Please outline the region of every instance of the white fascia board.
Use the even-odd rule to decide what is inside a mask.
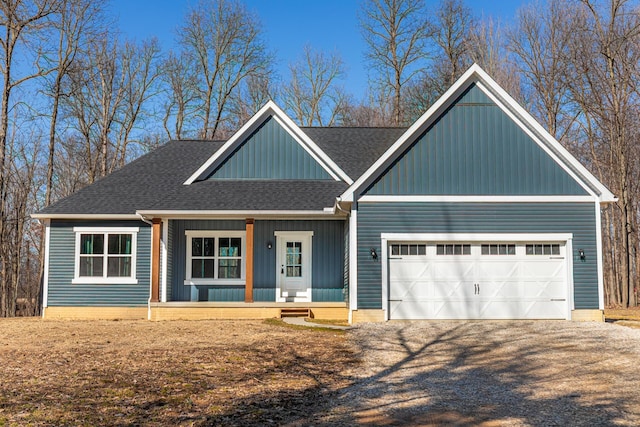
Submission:
[[[574,238],[572,233],[381,233],[381,239],[388,241],[396,241],[400,242],[407,241],[414,241],[412,242],[424,241],[457,242],[455,241],[476,242],[501,242],[505,241],[514,242],[565,242]]]
[[[384,165],[393,154],[401,148],[415,135],[419,132],[427,128],[431,121],[438,117],[439,113],[445,109],[448,105],[453,100],[466,89],[467,82],[479,66],[475,63],[419,118],[390,146],[376,162],[372,165],[351,185],[344,191],[340,198],[345,201],[354,201],[353,193],[357,189],[375,173],[382,165]]]
[[[402,195],[398,196],[392,195],[364,195],[357,201],[360,203],[411,202],[446,203],[539,203],[584,202],[592,203],[598,199],[594,196],[569,196],[553,195],[531,196],[516,196],[470,195],[438,195],[424,196]]]
[[[591,194],[597,197],[601,202],[606,203],[618,201],[614,195],[554,138],[477,64],[473,64],[404,134],[362,175],[341,195],[341,199],[348,201],[353,201],[353,193],[399,150],[414,136],[428,127],[435,118],[473,82],[479,83],[480,88],[513,119],[516,115],[527,124],[523,127],[520,120],[515,120],[530,136],[536,133],[543,139],[546,145],[552,147],[552,151],[546,149],[547,154],[555,150],[557,156],[552,156],[559,164]],[[595,188],[600,194],[595,195],[591,188]],[[584,181],[588,182],[592,186],[584,185]],[[534,137],[534,141],[540,140],[538,137]],[[499,98],[503,102],[496,102]]]
[[[561,167],[565,163],[582,177],[582,179],[578,178],[572,173],[571,175],[580,183],[584,180],[599,192],[598,197],[601,202],[614,202],[618,200],[603,183],[602,183],[592,174],[536,120],[522,107],[480,67],[475,64],[472,68],[477,67],[475,72],[478,76],[480,81],[487,87],[480,85],[481,89],[496,102],[496,97],[500,98],[508,108],[501,108],[505,111],[510,110],[518,116],[535,132],[555,151],[562,160]],[[502,107],[501,102],[496,103]]]
[[[184,210],[145,210],[137,211],[138,214],[148,217],[161,217],[164,219],[196,219],[219,218],[267,218],[271,219],[276,218],[285,218],[289,219],[302,218],[308,219],[311,218],[336,219],[344,220],[346,214],[340,215],[332,209],[330,211],[322,210],[240,210],[236,211],[220,210],[204,210],[200,211]]]
[[[32,218],[41,220],[50,219],[76,219],[99,220],[140,220],[139,216],[135,214],[45,214],[39,214],[31,214]]]
[[[226,156],[235,146],[240,141],[260,126],[268,116],[273,116],[276,120],[314,159],[318,163],[337,181],[343,180],[348,184],[352,184],[353,180],[314,143],[272,100],[270,100],[248,121],[218,150],[195,172],[182,184],[185,185],[190,185],[199,178],[218,160]]]

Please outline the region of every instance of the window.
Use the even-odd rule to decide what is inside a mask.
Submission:
[[[139,228],[135,227],[117,228],[101,228],[75,227],[74,231],[76,235],[75,264],[75,273],[72,283],[95,284],[136,284],[136,241]]]
[[[516,244],[481,244],[481,255],[516,255]]]
[[[526,244],[526,255],[560,255],[560,244]]]
[[[426,244],[392,244],[390,246],[391,250],[391,254],[396,256],[401,255],[407,255],[411,256],[424,255],[426,254]]]
[[[243,284],[245,274],[244,243],[245,231],[202,231],[190,230],[186,233],[186,272],[185,285],[204,284]]]
[[[471,244],[436,244],[436,255],[471,255]]]

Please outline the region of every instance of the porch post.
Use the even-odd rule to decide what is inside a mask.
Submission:
[[[151,290],[151,302],[159,302],[159,296],[160,260],[161,220],[160,218],[154,218],[152,222],[152,253]]]
[[[249,303],[253,302],[253,285],[254,263],[254,219],[249,217],[246,221],[246,272],[245,277],[246,281],[245,290],[245,302]]]

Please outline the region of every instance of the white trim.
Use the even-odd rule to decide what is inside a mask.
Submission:
[[[274,231],[274,235],[276,239],[276,302],[287,302],[287,297],[282,297],[282,284],[283,276],[279,272],[281,267],[279,265],[284,263],[281,252],[283,248],[279,246],[286,240],[292,240],[294,239],[303,241],[308,247],[306,251],[303,251],[302,260],[302,265],[307,267],[307,272],[303,273],[305,278],[308,278],[308,284],[306,290],[307,297],[293,297],[294,302],[312,302],[312,283],[313,273],[312,252],[314,231]]]
[[[74,233],[92,233],[96,234],[103,233],[115,234],[134,233],[139,233],[139,227],[74,227],[73,230]]]
[[[504,241],[517,242],[550,242],[565,241],[573,238],[573,233],[381,233],[381,238],[390,242],[397,241],[408,241],[453,242],[457,241],[476,242],[500,242]]]
[[[536,196],[522,196],[516,195],[510,196],[480,195],[399,195],[364,195],[357,201],[361,203],[374,202],[465,202],[496,203],[544,203],[575,202],[586,202],[593,203],[596,196],[560,196],[556,195]]]
[[[596,235],[596,246],[598,289],[599,309],[604,311],[604,280],[603,276],[604,272],[603,265],[603,253],[602,230],[601,207],[599,202],[595,202]]]
[[[51,225],[49,220],[44,220],[43,224],[45,228],[45,246],[44,261],[43,284],[43,292],[42,296],[43,306],[43,311],[42,316],[45,316],[44,310],[48,305],[48,298],[49,276],[50,252],[50,231]]]
[[[567,300],[568,301],[567,308],[566,319],[571,321],[571,313],[575,307],[574,289],[573,270],[573,237],[566,239],[565,248],[566,265],[567,271],[566,270],[567,286],[567,293],[568,291]]]
[[[137,236],[139,232],[139,227],[74,227],[73,231],[75,235],[74,268],[74,277],[70,283],[74,284],[90,285],[94,284],[103,285],[121,284],[134,285],[138,284],[137,275]],[[108,248],[108,234],[131,234],[131,275],[127,277],[108,277],[108,261],[109,257]],[[81,234],[101,234],[105,235],[103,246],[104,255],[102,253],[103,265],[103,276],[99,277],[93,276],[88,277],[84,276],[80,276],[80,258]],[[110,254],[115,256],[116,254]]]
[[[531,242],[564,242],[565,248],[567,291],[566,320],[571,320],[571,312],[575,305],[573,287],[573,251],[572,247],[573,233],[568,233],[381,233],[382,271],[382,306],[385,320],[389,320],[388,300],[389,288],[388,263],[388,253],[387,248],[390,243],[407,241],[414,242],[424,241],[433,242],[453,242],[457,241],[472,242],[512,242],[516,243]]]
[[[459,94],[473,82],[484,83],[490,92],[502,101],[496,105],[512,117],[511,112],[520,117],[524,123],[544,140],[546,146],[556,153],[559,158],[553,157],[556,161],[583,177],[577,181],[588,187],[592,187],[601,192],[598,196],[601,202],[613,202],[617,200],[614,195],[583,166],[528,113],[475,63],[410,127],[401,137],[340,196],[343,201],[354,201],[354,192],[376,173],[399,150],[410,140],[428,127]]]
[[[223,285],[236,285],[240,286],[246,284],[246,231],[234,230],[185,230],[186,242],[185,265],[185,278],[183,283],[185,286],[198,285],[208,285],[212,286]],[[214,259],[214,278],[192,278],[191,273],[192,245],[189,239],[194,238],[215,238],[216,243],[214,248],[215,254],[212,258]],[[241,277],[238,279],[218,279],[218,260],[225,257],[220,257],[217,252],[220,238],[241,238],[241,253],[240,257],[234,257],[229,259],[235,259],[240,258],[241,264]]]
[[[46,214],[35,213],[30,215],[34,219],[89,219],[94,220],[98,219],[105,220],[140,220],[139,216],[135,214]]]
[[[358,257],[357,221],[357,210],[352,210],[349,219],[349,299],[349,304],[350,312],[358,309],[357,299],[358,293],[358,269],[357,265]]]
[[[184,218],[196,219],[200,218],[205,219],[211,219],[212,217],[228,219],[231,218],[245,219],[248,217],[256,219],[269,218],[269,219],[286,217],[289,219],[310,219],[315,217],[325,219],[335,219],[344,220],[345,215],[340,215],[334,212],[332,207],[331,212],[322,210],[219,210],[143,210],[137,211],[138,214],[150,217],[162,217],[166,219],[186,219]]]
[[[190,185],[209,169],[216,161],[222,158],[248,135],[260,126],[268,116],[272,116],[321,166],[325,170],[337,181],[343,180],[350,185],[354,181],[302,131],[271,99],[266,104],[219,149],[195,172],[182,184],[186,185]]]
[[[161,302],[167,302],[167,286],[168,280],[167,276],[168,272],[168,249],[167,245],[168,241],[168,230],[169,220],[165,219],[162,219],[162,228],[163,226],[161,245],[162,266],[161,293]]]

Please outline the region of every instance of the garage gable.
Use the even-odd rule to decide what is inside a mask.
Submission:
[[[588,195],[587,191],[519,125],[474,82],[423,132],[419,135],[363,193],[368,195]]]
[[[617,200],[613,194],[488,75],[475,63],[372,165],[339,197],[345,202],[417,198],[467,197],[500,198],[528,197],[549,199],[569,196],[596,199],[601,203],[609,203]]]

